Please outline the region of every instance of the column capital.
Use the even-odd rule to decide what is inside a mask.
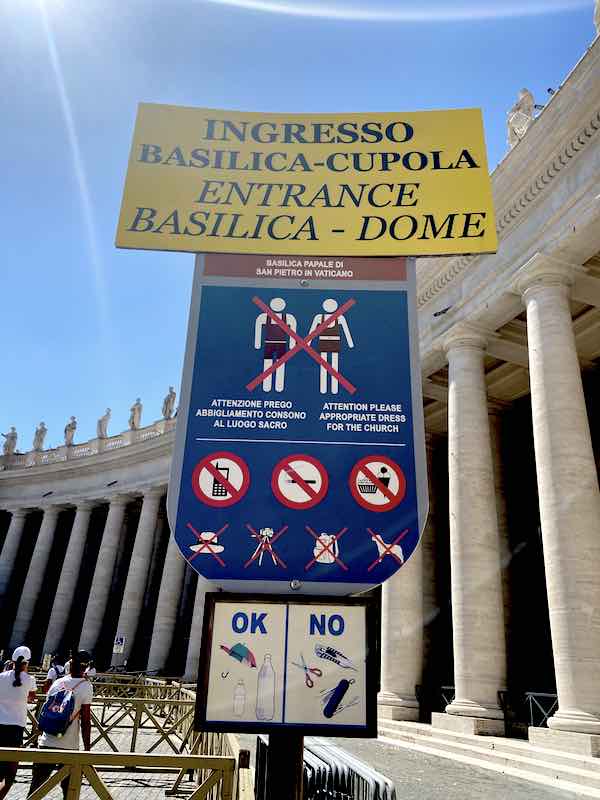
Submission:
[[[76,513],[80,511],[91,511],[98,505],[98,501],[94,500],[84,499],[85,500],[75,501],[74,504]]]
[[[21,507],[15,507],[11,508],[5,508],[6,511],[11,514],[12,518],[22,518],[26,517],[29,512],[29,509]]]
[[[486,349],[491,332],[475,323],[459,322],[453,326],[442,336],[441,343],[441,347],[446,355],[452,350],[459,348],[474,348],[482,351]]]
[[[117,507],[122,506],[124,507],[134,499],[132,495],[125,493],[121,493],[108,496],[107,500],[109,503],[110,507]]]
[[[144,500],[149,499],[156,499],[160,500],[166,492],[167,488],[165,485],[155,486],[149,487],[143,490],[142,496]]]
[[[516,273],[513,277],[510,286],[511,291],[524,298],[526,292],[530,289],[548,286],[556,286],[571,287],[578,273],[586,272],[582,266],[542,252],[538,252],[527,261]]]
[[[41,503],[38,507],[43,513],[45,518],[51,516],[57,516],[61,511],[65,510],[66,506],[61,504],[47,504],[41,505]]]

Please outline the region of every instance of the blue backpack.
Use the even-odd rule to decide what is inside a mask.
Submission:
[[[60,738],[65,734],[70,724],[73,720],[73,713],[75,705],[75,701],[74,690],[86,680],[84,679],[71,689],[67,689],[63,683],[63,687],[48,697],[41,710],[38,722],[39,729],[43,732]]]

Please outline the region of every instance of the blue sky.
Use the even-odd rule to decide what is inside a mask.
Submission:
[[[3,226],[0,324],[1,358],[0,431],[17,426],[20,451],[29,450],[35,425],[43,418],[49,429],[46,446],[61,444],[63,426],[72,413],[78,420],[77,442],[94,436],[96,420],[108,405],[114,411],[109,433],[125,430],[130,406],[138,395],[144,403],[143,425],[157,419],[169,383],[179,388],[193,266],[191,255],[115,250],[114,235],[137,103],[141,101],[265,111],[393,111],[482,106],[491,168],[506,153],[506,114],[523,85],[532,90],[538,104],[548,101],[547,87],[557,88],[594,39],[593,0],[461,0],[456,2],[427,0],[144,0],[0,0],[0,86],[2,188],[0,202]]]

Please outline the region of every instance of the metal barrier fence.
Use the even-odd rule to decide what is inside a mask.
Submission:
[[[396,800],[396,792],[393,782],[350,754],[322,739],[306,737],[304,749],[304,800]],[[266,736],[258,736],[256,746],[255,800],[271,800],[266,796],[268,763],[268,745]]]
[[[156,770],[186,772],[191,770],[204,776],[186,800],[211,800],[217,796],[220,800],[234,800],[235,759],[224,756],[215,757],[192,755],[151,755],[135,753],[105,753],[59,750],[45,750],[0,748],[0,761],[14,762],[20,760],[34,764],[59,764],[60,768],[53,774],[30,796],[28,800],[41,800],[65,779],[69,780],[67,800],[79,800],[84,778],[100,800],[115,800],[99,773],[99,769],[135,770],[137,774]]]
[[[217,757],[229,759],[233,763],[232,800],[253,800],[253,792],[249,793],[250,778],[249,771],[239,769],[240,751],[237,736],[213,733],[196,733],[193,729],[195,693],[190,686],[174,681],[165,682],[157,679],[136,678],[131,682],[113,680],[113,674],[94,679],[94,697],[91,708],[92,736],[92,756],[128,755],[127,767],[139,773],[138,761],[147,771],[151,771],[145,756],[187,755],[207,759]],[[174,784],[164,793],[168,795],[178,792],[180,785],[186,776],[200,787],[212,778],[213,768],[204,760],[201,767],[171,762],[169,767],[162,765],[162,772],[174,772]],[[36,723],[46,696],[40,693],[35,703],[28,706],[28,716],[24,739],[24,748],[36,747],[40,732]],[[200,797],[209,800],[224,800],[221,782],[213,782]],[[27,749],[20,757],[27,763],[32,753],[41,752]],[[102,800],[108,800],[110,795],[101,795]],[[98,752],[95,748],[110,752]]]

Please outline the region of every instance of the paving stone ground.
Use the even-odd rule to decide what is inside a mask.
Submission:
[[[398,800],[501,800],[580,800],[580,795],[428,754],[421,753],[375,740],[355,739],[334,739],[333,743],[344,749],[393,781],[396,787]],[[166,791],[172,784],[174,775],[101,772],[101,777],[116,800],[164,800]],[[23,768],[18,774],[17,780],[8,796],[8,800],[25,800],[30,783],[31,771]],[[255,735],[240,735],[240,746],[251,750],[251,764],[254,764]],[[116,734],[115,741],[121,751],[128,751],[129,737]],[[92,800],[97,797],[90,787],[84,786],[81,796],[82,800]],[[62,791],[58,787],[47,796],[52,800],[62,800]],[[148,734],[142,734],[138,744],[140,750],[146,749],[144,739]],[[156,750],[165,753],[170,749],[163,743]],[[156,739],[148,737],[147,745]],[[100,746],[93,749],[107,749]]]
[[[395,785],[398,800],[581,800],[581,795],[510,776],[440,757],[390,745],[377,740],[336,738],[331,740],[333,744],[344,749],[393,781]],[[254,764],[256,736],[244,735],[240,737],[240,746],[251,750],[251,764]]]
[[[352,739],[339,739],[334,742],[395,782],[398,800],[483,800],[567,800],[582,800],[580,795],[481,768],[387,744],[376,740]]]

